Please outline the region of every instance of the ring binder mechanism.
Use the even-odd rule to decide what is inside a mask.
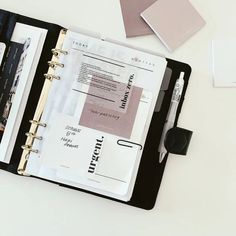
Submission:
[[[43,138],[42,136],[37,136],[37,135],[33,133],[28,132],[24,134],[28,137],[30,137],[40,140],[44,139]]]
[[[49,80],[52,81],[53,79],[60,80],[60,76],[58,76],[51,74],[44,74],[44,77]]]
[[[29,120],[30,123],[38,126],[46,127],[47,126],[46,123],[41,123],[40,121],[36,120]]]
[[[65,66],[63,65],[65,64],[54,61],[48,61],[48,65],[53,69],[56,69],[56,67],[60,67],[62,68]]]
[[[24,150],[28,150],[26,151],[31,152],[37,153],[40,152],[36,149],[32,149],[32,146],[30,145],[23,145],[20,147]]]
[[[47,124],[40,121],[41,116],[45,105],[46,103],[47,96],[41,96],[33,119],[28,121],[32,124],[31,125],[30,130],[24,134],[28,137],[27,138],[25,144],[20,147],[24,150],[23,151],[20,162],[18,168],[18,174],[24,175],[28,175],[25,172],[29,156],[31,152],[36,153],[40,152],[39,151],[39,150],[33,148],[33,143],[35,139],[39,140],[39,141],[43,139],[43,137],[38,135],[37,134],[37,128],[42,127],[46,128]],[[68,52],[64,50],[61,49],[67,31],[64,29],[62,29],[59,35],[57,44],[55,48],[51,50],[53,55],[51,61],[48,61],[49,68],[47,73],[43,75],[46,79],[43,87],[43,91],[45,91],[45,94],[48,94],[51,86],[51,84],[54,79],[59,80],[60,80],[60,76],[55,75],[55,71],[56,67],[61,67],[62,69],[65,65],[59,62],[59,56],[62,54],[67,56]]]
[[[51,50],[53,55],[57,57],[61,54],[68,55],[68,51],[63,50],[56,48]]]

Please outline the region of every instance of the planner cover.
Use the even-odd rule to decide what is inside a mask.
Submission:
[[[185,73],[184,79],[185,83],[183,94],[179,106],[175,124],[177,124],[178,116],[181,110],[182,104],[184,100],[184,95],[186,91],[189,77],[191,72],[190,66],[186,64],[168,59],[168,83],[162,86],[162,91],[161,100],[156,107],[156,110],[153,114],[146,140],[133,192],[131,199],[127,202],[118,200],[108,197],[106,198],[137,207],[145,209],[150,209],[154,207],[157,195],[160,185],[165,166],[165,160],[159,165],[158,158],[158,144],[161,136],[162,130],[168,110],[175,82],[181,72]],[[32,120],[35,112],[44,83],[44,74],[48,72],[48,62],[51,58],[51,51],[55,46],[62,28],[63,27],[31,18],[2,10],[0,12],[0,18],[2,21],[0,32],[0,37],[2,42],[9,46],[9,40],[11,37],[16,22],[29,25],[43,28],[48,30],[42,52],[27,102],[24,113],[9,164],[0,162],[0,168],[15,174],[23,174],[20,170],[17,172],[21,157],[22,151],[22,145],[25,143],[27,136],[24,135],[27,133],[28,137],[35,137],[33,133],[29,134],[29,130],[31,125],[29,121],[38,125],[45,125],[35,120]],[[65,185],[48,180],[53,183],[62,185],[62,186],[86,192],[103,197],[103,196],[93,192],[73,187],[69,185]],[[51,76],[46,79],[50,83]],[[28,149],[32,151],[29,145]],[[27,166],[23,166],[22,170]]]

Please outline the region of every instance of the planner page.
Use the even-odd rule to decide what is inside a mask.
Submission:
[[[62,79],[53,81],[42,117],[41,122],[46,123],[47,127],[39,127],[37,135],[42,136],[43,140],[35,140],[32,148],[39,150],[38,153],[30,153],[26,173],[84,189],[122,200],[128,201],[131,196],[144,144],[167,63],[165,58],[96,38],[74,32],[68,31],[62,49],[68,53],[60,56],[60,62],[64,65],[55,69],[55,75]]]

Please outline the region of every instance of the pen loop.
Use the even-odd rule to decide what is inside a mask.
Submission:
[[[118,141],[117,139],[117,144],[123,146],[131,148],[133,148],[134,145],[139,146],[141,151],[142,149],[142,145],[138,143],[133,142],[121,139],[119,139]],[[131,144],[133,145],[130,145]]]

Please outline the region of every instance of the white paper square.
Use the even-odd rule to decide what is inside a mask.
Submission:
[[[213,85],[216,87],[236,87],[236,71],[235,60],[232,60],[232,55],[236,55],[236,39],[230,38],[232,39],[214,39],[212,42],[212,61],[213,81]]]

